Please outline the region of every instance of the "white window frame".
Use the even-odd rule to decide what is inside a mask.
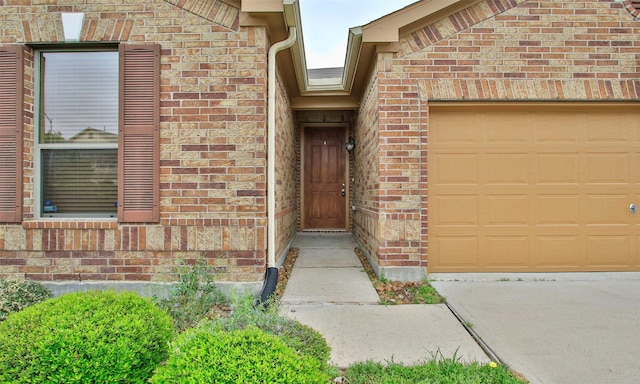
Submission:
[[[70,149],[101,149],[114,149],[118,150],[118,143],[83,143],[81,148],[77,144],[45,143],[41,143],[40,138],[40,133],[46,131],[46,127],[49,122],[46,118],[41,119],[42,91],[41,87],[43,76],[41,62],[43,52],[94,52],[101,51],[118,53],[117,47],[102,48],[98,47],[89,47],[86,49],[75,49],[51,48],[34,49],[34,78],[35,88],[34,111],[34,183],[33,187],[34,205],[34,218],[39,219],[112,219],[117,220],[117,209],[112,213],[91,213],[77,214],[49,213],[43,212],[43,180],[42,169],[43,163],[42,156],[43,150],[50,149],[57,149],[61,150]],[[44,127],[40,126],[44,123]]]

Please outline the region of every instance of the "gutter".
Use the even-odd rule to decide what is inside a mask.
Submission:
[[[267,209],[267,250],[268,254],[267,261],[267,269],[260,298],[257,304],[261,304],[267,307],[269,298],[276,288],[278,277],[278,269],[276,265],[276,204],[275,200],[276,190],[275,174],[276,144],[276,72],[277,65],[276,58],[277,53],[283,50],[290,48],[296,41],[297,36],[296,27],[290,27],[289,32],[289,36],[287,39],[274,44],[269,50],[268,55],[268,77],[267,90],[268,94],[267,103]]]

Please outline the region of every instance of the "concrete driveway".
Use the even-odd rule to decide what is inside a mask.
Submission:
[[[559,384],[584,383],[640,383],[640,273],[531,274],[431,274],[432,284],[447,300],[449,304],[472,328],[503,362],[526,377],[532,383]]]

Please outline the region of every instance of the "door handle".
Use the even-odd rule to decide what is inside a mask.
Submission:
[[[346,192],[344,188],[341,189],[341,194],[342,196],[346,196]]]
[[[635,215],[637,213],[637,209],[635,204],[630,204],[629,209],[629,211]]]

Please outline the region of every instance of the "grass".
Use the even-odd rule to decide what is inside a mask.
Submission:
[[[418,286],[412,289],[415,296],[414,300],[416,303],[433,304],[437,304],[445,302],[445,299],[425,280],[422,285],[418,285]]]
[[[525,383],[512,374],[507,367],[495,364],[481,364],[477,363],[463,364],[456,357],[448,358],[438,355],[431,360],[415,366],[406,366],[393,362],[385,364],[369,361],[353,365],[346,370],[345,377],[349,384],[469,384],[520,384]]]

